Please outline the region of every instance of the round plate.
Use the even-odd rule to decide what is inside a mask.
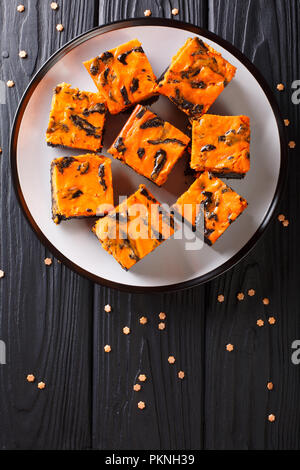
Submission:
[[[28,220],[40,239],[53,253],[56,257],[79,273],[100,284],[132,291],[152,290],[156,291],[180,289],[202,283],[224,272],[240,260],[252,248],[264,231],[275,209],[283,184],[286,167],[285,141],[282,120],[273,96],[261,75],[242,53],[218,36],[192,25],[172,20],[147,18],[114,23],[91,30],[68,43],[48,60],[35,76],[25,92],[16,114],[11,139],[11,161],[14,184],[19,200]],[[45,131],[47,127],[53,88],[59,83],[64,81],[83,90],[97,91],[82,62],[131,39],[138,38],[142,44],[157,77],[161,75],[178,49],[190,36],[198,36],[217,50],[231,63],[237,67],[236,76],[220,96],[210,110],[213,114],[232,115],[246,114],[251,118],[251,170],[243,180],[227,180],[228,184],[248,201],[249,207],[212,248],[199,242],[198,238],[190,241],[190,235],[187,231],[183,239],[173,238],[166,241],[128,272],[123,270],[111,255],[103,250],[99,242],[90,230],[91,222],[84,220],[72,220],[56,226],[51,219],[50,166],[51,159],[64,155],[76,155],[82,153],[69,149],[62,150],[47,147],[45,143]],[[184,173],[186,163],[183,158],[175,167],[165,185],[161,189],[118,161],[112,161],[114,189],[117,203],[119,195],[129,195],[136,190],[140,183],[144,183],[162,203],[172,204],[188,187],[191,181]],[[187,119],[166,97],[161,97],[151,108],[183,131],[186,127]],[[111,144],[129,115],[121,114],[117,116],[107,116],[103,153]]]

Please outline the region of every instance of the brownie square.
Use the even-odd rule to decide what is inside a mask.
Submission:
[[[207,112],[210,107],[234,76],[236,68],[227,61],[216,51],[210,46],[204,43],[201,39],[196,37],[188,39],[173,58],[170,66],[165,73],[163,78],[158,85],[157,90],[159,93],[165,95],[192,119],[197,119]]]
[[[98,220],[92,230],[96,235],[101,243],[102,247],[118,261],[122,268],[129,269],[160,245],[165,240],[174,234],[175,226],[173,215],[167,213],[160,204],[144,185],[140,185],[138,190],[124,201],[113,211],[103,218]]]
[[[118,159],[127,164],[137,172],[154,182],[159,186],[165,183],[172,169],[178,160],[183,154],[190,140],[190,138],[171,124],[163,120],[154,113],[145,107],[137,105],[118,136],[108,151],[113,157]]]
[[[192,131],[192,139],[191,168],[197,171],[209,171],[220,176],[241,178],[250,170],[250,119],[246,116],[218,116],[206,114],[198,121],[193,120]]]
[[[201,230],[200,223],[202,213],[204,216],[204,239],[207,244],[213,245],[218,239],[247,207],[247,201],[227,185],[221,180],[210,173],[206,171],[199,176],[185,193],[181,195],[173,207],[174,212],[191,224],[194,230]]]
[[[156,78],[141,44],[136,38],[128,42],[108,51],[104,52],[98,56],[83,63],[98,89],[103,96],[107,104],[110,114],[116,114],[141,101],[149,98],[154,95],[156,84]]]
[[[52,209],[52,218],[57,225],[63,220],[88,217],[103,216],[113,209],[113,192],[111,166],[111,162],[109,158],[92,154],[70,157],[61,157],[52,161],[51,166]]]
[[[55,88],[51,108],[49,122],[46,134],[46,141],[48,145],[68,147],[79,149],[83,149],[96,152],[101,151],[103,131],[105,120],[106,106],[103,99],[99,93],[93,93],[79,90],[66,83],[62,83]]]

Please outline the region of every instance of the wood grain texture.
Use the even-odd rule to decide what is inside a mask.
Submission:
[[[236,45],[258,66],[277,95],[283,116],[290,119],[289,139],[297,141],[299,130],[299,108],[291,103],[291,82],[299,78],[299,31],[300,7],[296,0],[76,0],[59,0],[59,11],[53,12],[47,0],[24,0],[25,13],[16,13],[17,0],[0,0],[1,23],[0,50],[9,54],[8,58],[1,56],[1,80],[14,79],[16,87],[5,90],[7,105],[1,105],[0,124],[0,146],[4,149],[0,159],[0,212],[2,223],[0,229],[0,268],[7,274],[0,281],[0,338],[7,344],[7,365],[0,365],[0,448],[5,449],[161,449],[299,449],[299,370],[291,362],[291,342],[300,337],[299,297],[298,293],[300,250],[298,242],[299,225],[295,216],[299,213],[298,183],[300,170],[298,150],[290,150],[288,184],[278,213],[284,213],[291,223],[286,229],[276,219],[252,252],[233,270],[204,286],[173,294],[149,295],[127,294],[93,285],[54,260],[51,267],[44,266],[44,258],[49,255],[35,237],[22,215],[15,198],[10,177],[8,149],[10,124],[21,95],[32,76],[49,55],[71,38],[95,25],[126,18],[143,16],[144,10],[151,9],[152,16],[171,17],[172,8],[179,8],[177,19],[191,22],[210,29]],[[26,373],[34,373],[38,380],[46,380],[47,387],[43,392],[25,380]],[[134,392],[132,388],[141,372],[148,376],[140,392]],[[163,310],[167,315],[165,331],[158,331],[158,315]],[[281,94],[275,90],[278,82],[285,82],[286,90]],[[20,49],[28,51],[28,59],[22,60],[17,56]],[[140,399],[146,402],[146,408],[140,411],[136,405]],[[147,316],[149,322],[143,326],[138,322],[141,315]],[[270,326],[267,320],[270,315],[276,316],[276,325]],[[276,414],[276,423],[268,423],[268,413]],[[61,34],[55,30],[56,23],[62,23],[65,29]],[[104,344],[111,344],[112,353],[104,354]],[[274,381],[274,391],[267,391],[266,382]],[[108,302],[113,311],[109,315],[102,309]],[[237,292],[245,292],[245,300],[237,301]],[[173,354],[177,361],[171,366],[166,359]],[[224,303],[216,302],[219,292],[225,295]],[[255,289],[256,295],[250,298],[246,293],[249,288]],[[187,376],[181,381],[176,375],[182,369]],[[124,325],[132,328],[128,336],[122,333]],[[262,304],[262,297],[271,298],[268,307]],[[229,342],[235,345],[231,354],[225,348]],[[261,317],[265,323],[261,329],[255,323]]]
[[[176,294],[154,295],[133,295],[95,286],[94,297],[94,356],[93,389],[93,447],[99,449],[200,449],[203,445],[203,390],[204,310],[204,287]],[[126,18],[143,16],[144,10],[151,9],[152,16],[171,17],[172,8],[179,7],[178,19],[195,22],[200,26],[205,26],[206,18],[206,2],[189,0],[180,2],[158,1],[134,1],[120,0],[113,2],[100,0],[99,9],[99,24]],[[133,392],[133,386],[139,374],[145,372],[147,379],[140,392]],[[158,315],[161,311],[167,312],[166,331],[158,331]],[[139,324],[139,318],[142,314],[148,317],[148,324],[144,326]],[[111,304],[113,309],[111,314],[104,313],[103,306],[107,303]],[[182,382],[176,375],[181,368],[186,373],[186,377]],[[127,325],[133,330],[127,337],[122,332],[122,328]],[[111,344],[112,352],[107,355],[103,349],[104,344]],[[140,400],[145,401],[147,407],[143,410],[139,410],[137,404]],[[169,355],[174,355],[177,362],[171,366],[167,360]]]
[[[99,0],[99,25],[127,18],[133,18],[144,17],[145,10],[151,10],[151,17],[172,18],[196,24],[205,27],[207,22],[208,8],[207,0],[136,0]],[[177,16],[172,15],[172,8],[176,8],[180,11]]]
[[[0,4],[2,25],[0,35],[1,51],[8,51],[9,57],[1,57],[1,80],[13,79],[16,87],[10,89],[6,88],[6,105],[1,105],[0,123],[2,148],[0,176],[1,198],[0,214],[2,223],[0,229],[1,243],[0,264],[6,275],[0,284],[1,309],[0,314],[0,338],[7,343],[7,364],[0,367],[0,448],[7,449],[87,448],[91,446],[91,339],[93,294],[93,285],[54,260],[52,266],[46,267],[43,259],[49,255],[34,235],[19,208],[12,187],[8,152],[10,127],[17,105],[26,86],[34,73],[55,50],[74,36],[92,27],[94,23],[94,3],[87,0],[67,0],[59,2],[59,11],[50,10],[50,1],[26,0],[24,13],[18,13],[16,7],[21,2],[1,0]],[[26,383],[26,373],[35,373],[37,381],[46,380],[46,390],[39,391],[36,384]],[[64,23],[65,29],[61,34],[55,30],[56,23]],[[28,59],[19,59],[19,50],[27,50]]]
[[[298,292],[300,253],[298,242],[299,224],[296,218],[299,213],[299,197],[298,184],[300,167],[299,150],[289,150],[289,171],[287,187],[277,214],[283,213],[290,221],[289,227],[285,228],[275,219],[266,233],[251,253],[236,267],[207,286],[207,296],[210,300],[206,312],[206,341],[205,362],[206,378],[205,401],[205,447],[217,449],[299,449],[299,370],[291,362],[291,342],[300,337],[299,296]],[[209,0],[209,28],[234,44],[247,55],[261,71],[276,95],[284,118],[290,118],[291,124],[287,131],[290,138],[296,141],[299,134],[299,108],[291,103],[291,82],[299,77],[299,2],[292,0],[271,2],[264,0]],[[256,296],[240,302],[236,299],[236,294],[241,291],[246,293],[249,288],[256,289]],[[229,354],[224,347],[229,341],[235,344],[235,351]],[[217,304],[216,299],[218,293],[225,293],[225,304]],[[275,86],[282,81],[286,86],[285,92],[279,93]],[[265,384],[270,380],[274,382],[274,390],[269,393]],[[270,315],[276,316],[276,325],[270,326],[267,320]],[[269,423],[267,417],[270,412],[276,415],[275,423]],[[265,320],[265,326],[260,328],[255,324],[258,318]],[[268,297],[271,301],[267,307],[262,304],[262,297]]]
[[[194,291],[190,290],[179,294],[150,296],[144,295],[130,295],[113,291],[105,291],[96,289],[95,294],[95,321],[94,325],[95,345],[94,369],[93,444],[94,448],[115,449],[201,449],[203,440],[203,348],[204,317],[203,313],[204,297],[201,296],[202,290]],[[142,384],[142,390],[138,392],[132,391],[140,373],[146,373],[147,381]],[[166,313],[166,328],[162,331],[158,329],[160,311]],[[107,302],[112,306],[112,312],[108,314],[104,312],[103,307]],[[136,403],[141,400],[147,404],[145,410],[139,410]],[[112,351],[108,354],[103,351],[104,344],[111,344]],[[141,325],[138,319],[145,315],[149,321],[146,325]],[[124,326],[130,327],[131,332],[128,336],[121,333]],[[186,377],[181,381],[177,376],[179,370],[185,371]],[[175,364],[169,365],[168,358],[172,354],[176,359]]]

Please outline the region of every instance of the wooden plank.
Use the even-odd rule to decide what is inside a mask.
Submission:
[[[202,447],[203,437],[203,370],[201,365],[203,361],[204,303],[204,289],[200,288],[178,293],[159,295],[133,295],[95,286],[94,301],[94,362],[93,385],[93,447],[99,449],[196,449]],[[144,10],[151,9],[152,16],[171,17],[171,8],[179,7],[178,19],[195,22],[201,26],[205,26],[206,18],[206,2],[190,0],[171,3],[167,1],[135,1],[119,0],[114,2],[100,1],[99,24],[125,18],[143,16]],[[140,373],[144,373],[148,376],[140,392],[134,392],[132,388]],[[166,331],[158,331],[158,315],[161,311],[167,312]],[[147,316],[148,324],[144,326],[139,324],[139,318],[143,315]],[[186,378],[181,382],[176,373],[182,369],[186,374]],[[131,328],[131,333],[126,337],[122,332],[122,328],[127,325]],[[103,349],[104,344],[111,344],[112,352],[106,355]],[[136,405],[140,400],[146,403],[146,409],[140,411]],[[108,303],[112,306],[112,312],[108,315],[102,308]],[[169,355],[175,355],[176,361],[174,365],[170,365],[167,360]]]
[[[290,221],[289,227],[285,228],[275,219],[264,236],[255,248],[237,267],[208,285],[206,290],[207,304],[206,338],[205,447],[213,449],[299,449],[299,371],[291,361],[291,342],[300,337],[299,294],[299,274],[300,252],[297,235],[299,228],[296,216],[299,212],[298,184],[300,165],[296,150],[290,150],[288,184],[277,214],[283,213]],[[287,131],[293,141],[299,133],[299,111],[291,101],[291,83],[299,76],[299,3],[295,1],[235,0],[209,0],[209,28],[231,42],[246,54],[262,72],[278,99],[283,116],[290,119],[291,124]],[[255,289],[257,295],[240,302],[235,298],[239,291],[246,293],[249,288]],[[286,91],[280,94],[276,89],[276,83],[286,84]],[[235,350],[231,353],[226,352],[225,345],[230,342],[235,344]],[[225,302],[221,305],[216,300],[218,293],[225,293]],[[271,315],[276,317],[276,324],[271,327],[266,319]],[[274,390],[269,392],[265,386],[269,380],[274,381]],[[267,418],[270,412],[276,414],[276,421],[270,424]],[[258,317],[266,322],[260,329],[256,324]],[[264,296],[271,300],[267,307],[262,304]]]
[[[91,341],[93,285],[54,260],[52,266],[46,267],[43,259],[49,255],[33,234],[18,206],[12,187],[8,152],[10,124],[23,91],[34,73],[56,49],[75,36],[93,26],[95,15],[93,3],[88,0],[60,0],[58,12],[51,10],[49,1],[25,0],[25,12],[17,13],[16,6],[22,2],[1,0],[0,5],[3,22],[0,35],[1,51],[7,51],[9,57],[1,57],[1,80],[13,79],[16,87],[6,90],[6,105],[1,105],[0,123],[2,147],[0,181],[1,192],[0,263],[5,275],[0,284],[1,307],[0,314],[0,338],[6,342],[7,352],[7,365],[0,365],[0,449],[62,449],[87,448],[91,446]],[[37,390],[37,382],[30,384],[26,382],[26,373],[34,373],[37,380],[46,380],[46,390]],[[21,59],[17,56],[20,50],[27,50],[28,59]],[[58,22],[66,26],[62,33],[57,32],[55,27]]]
[[[193,23],[199,26],[206,27],[208,10],[206,0],[175,0],[171,2],[168,0],[116,0],[113,3],[108,0],[100,0],[99,5],[99,25],[109,22],[129,18],[133,18],[144,17],[145,10],[151,10],[151,17],[171,18]],[[171,14],[173,8],[177,8],[179,12],[175,17]]]
[[[93,447],[105,449],[193,449],[202,448],[203,406],[203,370],[201,365],[203,361],[203,342],[204,320],[203,311],[204,299],[202,295],[203,289],[191,290],[182,293],[161,295],[133,295],[95,288],[94,356]],[[142,384],[142,391],[133,392],[133,385],[138,382],[137,378],[141,373],[147,375],[147,381]],[[159,319],[158,315],[161,311],[167,313],[166,329],[161,332],[158,328]],[[107,302],[112,306],[112,312],[108,314],[102,309]],[[147,404],[145,410],[138,410],[137,403],[141,400]],[[183,370],[187,377],[181,381],[177,376],[178,370]],[[141,325],[138,320],[142,315],[148,318],[147,325]],[[113,350],[108,354],[103,351],[104,344],[109,344]],[[124,335],[122,331],[124,326],[130,327],[131,331],[129,335]],[[172,354],[176,359],[175,364],[169,365],[168,358]]]
[[[91,285],[55,262],[49,269],[44,266],[43,260],[47,253],[32,234],[17,206],[9,179],[8,148],[9,124],[22,92],[37,67],[64,41],[92,26],[97,12],[90,1],[60,0],[60,11],[53,13],[46,3],[28,0],[25,14],[15,13],[17,2],[1,0],[0,5],[5,23],[0,35],[1,51],[8,50],[10,57],[2,60],[1,79],[15,79],[16,87],[7,91],[7,104],[0,116],[1,147],[1,218],[7,222],[1,226],[0,261],[7,275],[0,283],[1,308],[0,317],[0,338],[7,343],[7,365],[0,365],[0,448],[85,448],[91,445],[90,428],[92,419],[91,396],[90,352],[94,359],[93,396],[93,447],[106,449],[131,448],[201,448],[204,440],[206,448],[299,448],[299,406],[297,400],[299,389],[299,373],[290,360],[291,342],[299,337],[299,303],[297,294],[299,255],[296,215],[299,211],[298,187],[299,165],[296,151],[291,150],[289,183],[280,210],[292,221],[286,230],[276,220],[252,253],[237,267],[204,288],[194,289],[183,293],[153,296],[129,295]],[[290,102],[291,81],[298,78],[299,8],[296,1],[276,2],[242,0],[210,1],[210,27],[244,51],[262,71],[274,88],[277,82],[285,82],[288,90],[279,96],[281,108],[292,124],[288,130],[290,138],[295,140],[299,126],[299,112]],[[170,2],[99,1],[99,23],[127,17],[142,16],[145,9],[151,8],[153,16],[170,16]],[[180,13],[178,17],[205,26],[206,10],[205,3],[192,1],[178,3]],[[46,379],[47,389],[38,395],[35,386],[26,383],[23,376],[28,372],[34,372],[38,379]],[[140,393],[132,393],[132,386],[140,372],[145,372],[148,378]],[[167,312],[167,329],[161,333],[157,328],[157,314],[162,310]],[[239,303],[236,299],[236,292],[256,289],[256,296]],[[94,346],[91,352],[91,307],[94,312]],[[27,49],[30,54],[23,62],[18,57],[18,49]],[[148,315],[149,323],[143,327],[137,322],[141,314]],[[180,368],[186,372],[186,380],[180,382],[175,375]],[[235,344],[235,352],[229,355],[224,349],[227,342]],[[113,346],[110,355],[104,355],[103,346],[107,341]],[[266,380],[272,380],[276,386],[272,392],[266,392]],[[275,423],[269,424],[265,416],[273,411],[277,418]],[[55,26],[60,21],[66,26],[63,34],[56,33]],[[139,398],[147,403],[144,412],[136,409]],[[129,325],[133,332],[128,336],[122,336],[123,325]],[[112,314],[103,313],[103,307],[107,302],[113,306]],[[271,313],[278,322],[272,328],[266,321]],[[173,367],[165,361],[170,353],[177,358]],[[219,305],[216,300],[218,293],[225,293],[225,302]],[[265,320],[265,327],[258,328],[255,322],[260,317]],[[270,297],[271,304],[264,308],[260,299]],[[205,408],[203,385],[206,379]],[[205,347],[206,360],[203,368]]]

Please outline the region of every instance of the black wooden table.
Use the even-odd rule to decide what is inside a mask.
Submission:
[[[289,150],[289,176],[284,196],[276,215],[283,213],[290,223],[286,228],[275,218],[263,237],[249,255],[233,269],[206,285],[177,293],[153,295],[128,294],[95,285],[54,260],[52,266],[45,266],[44,259],[50,256],[29,227],[16,201],[11,181],[9,159],[9,136],[12,120],[23,91],[34,74],[50,55],[69,40],[95,26],[115,20],[143,16],[144,9],[151,9],[153,17],[172,17],[171,8],[178,8],[179,14],[174,18],[190,22],[215,32],[235,45],[260,69],[277,97],[283,117],[291,121],[287,130],[288,140],[297,140],[299,129],[299,106],[292,103],[292,81],[299,79],[300,1],[293,0],[58,0],[59,10],[50,9],[50,0],[0,0],[1,80],[14,80],[15,87],[5,89],[7,104],[1,104],[0,133],[1,228],[0,267],[6,274],[0,281],[0,339],[6,343],[6,365],[0,365],[0,449],[299,449],[300,399],[299,368],[291,362],[292,342],[300,337],[299,282],[300,250],[298,246],[300,201],[299,194],[300,163],[297,147]],[[141,371],[148,376],[142,391],[137,393],[131,389]],[[27,373],[34,373],[37,381],[46,381],[46,390],[41,390],[26,381]],[[158,331],[158,314],[161,310],[167,314],[166,331]],[[171,367],[166,360],[170,354],[176,356],[176,363]],[[143,326],[138,323],[141,315],[148,316],[148,324]],[[121,333],[126,324],[133,330],[127,337]],[[20,49],[29,52],[26,60],[19,58]],[[142,411],[136,407],[140,399],[148,406]],[[113,352],[105,355],[103,347],[108,342]],[[105,303],[113,306],[110,314],[103,312]],[[227,342],[235,345],[232,353],[225,351]],[[184,381],[177,378],[178,369],[185,372]],[[286,85],[281,93],[275,88],[279,82]],[[65,25],[63,33],[55,30],[58,23]],[[243,302],[236,299],[239,292],[246,293]],[[25,5],[24,13],[17,12],[17,4]],[[259,328],[255,322],[261,317],[265,325]],[[222,304],[216,300],[220,293],[226,298]],[[271,392],[266,388],[269,380],[275,385]],[[270,413],[276,416],[274,423],[267,420]],[[255,289],[255,296],[247,296],[248,289]],[[273,326],[268,321],[270,315],[277,320]],[[265,297],[271,301],[268,306],[261,302]]]

